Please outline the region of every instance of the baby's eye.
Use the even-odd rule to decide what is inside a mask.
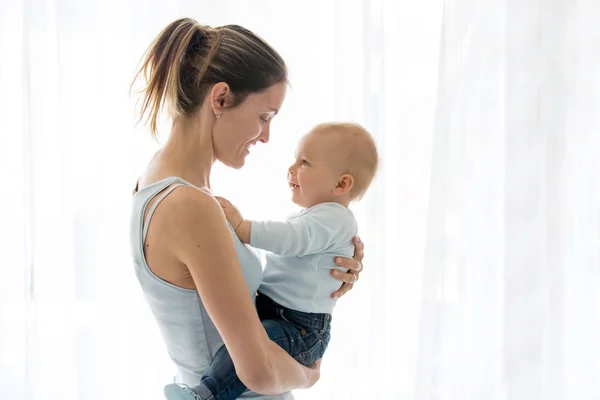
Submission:
[[[302,166],[307,166],[310,164],[305,160],[303,159],[301,162]]]

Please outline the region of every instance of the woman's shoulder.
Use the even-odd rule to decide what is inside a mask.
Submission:
[[[144,197],[153,197],[148,206],[160,201],[160,206],[156,210],[152,219],[155,226],[159,224],[158,229],[163,232],[170,232],[178,236],[177,232],[187,234],[190,229],[197,231],[209,230],[217,224],[226,227],[226,221],[220,205],[208,188],[198,187],[178,177],[169,177],[163,179],[142,183],[138,194]],[[148,191],[147,195],[143,195],[143,191]]]
[[[193,223],[197,218],[207,222],[213,220],[223,222],[225,221],[221,206],[216,199],[208,189],[193,186],[181,185],[174,190],[167,198],[165,204],[165,211],[170,215],[179,217],[182,222]]]
[[[164,194],[171,205],[177,205],[183,203],[196,203],[200,204],[207,203],[217,203],[209,188],[205,187],[197,186],[177,176],[151,176],[142,176],[138,181],[136,188],[138,193],[147,192],[151,196],[159,198]]]
[[[177,186],[177,182],[173,182],[177,190],[173,190],[173,202],[176,204],[186,203],[202,205],[216,205],[220,207],[219,203],[208,188],[200,187],[189,184],[185,184],[181,183]]]

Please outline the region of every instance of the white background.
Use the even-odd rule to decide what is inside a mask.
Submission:
[[[212,181],[215,192],[231,199],[247,217],[280,219],[293,209],[284,177],[298,138],[317,122],[350,119],[364,124],[375,135],[384,164],[373,187],[355,210],[366,247],[365,271],[355,289],[338,303],[333,319],[333,338],[322,367],[322,380],[312,389],[295,393],[298,399],[325,399],[596,400],[600,398],[600,50],[599,4],[594,0],[445,0],[218,1],[151,1],[0,0],[0,398],[40,400],[158,399],[174,371],[133,275],[127,244],[131,189],[157,145],[135,121],[135,99],[127,92],[141,55],[156,34],[173,19],[187,15],[209,25],[242,24],[271,42],[289,65],[291,86],[284,107],[273,123],[271,143],[255,147],[243,172],[217,167]]]

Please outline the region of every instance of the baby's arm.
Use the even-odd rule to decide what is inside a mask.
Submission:
[[[250,245],[254,247],[269,251],[284,256],[298,256],[298,257],[326,252],[334,248],[338,248],[340,244],[346,242],[350,245],[352,236],[356,234],[356,223],[350,213],[339,206],[334,206],[323,204],[314,207],[307,213],[295,219],[284,222],[272,221],[252,221],[248,224],[250,233]]]
[[[230,202],[222,197],[216,196],[216,198],[219,202],[223,210],[228,221],[232,226],[236,234],[240,240],[244,243],[249,244],[250,240],[251,222],[248,220],[244,220],[241,214],[237,208]]]
[[[243,243],[284,256],[301,256],[325,252],[341,240],[350,239],[356,232],[356,223],[353,218],[349,218],[348,214],[336,207],[320,206],[312,211],[310,215],[306,215],[295,220],[283,222],[275,221],[253,221],[244,219],[238,209],[226,199],[216,196],[228,220],[238,237]]]
[[[251,221],[247,220],[242,220],[242,221],[238,227],[235,231],[238,237],[243,243],[250,244],[251,232]]]

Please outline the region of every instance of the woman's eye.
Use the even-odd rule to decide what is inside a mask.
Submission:
[[[269,119],[268,121],[268,117],[260,116],[260,119],[261,123],[268,123]]]

